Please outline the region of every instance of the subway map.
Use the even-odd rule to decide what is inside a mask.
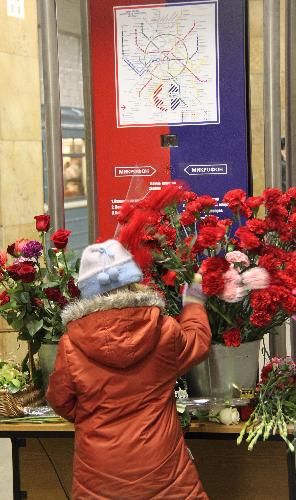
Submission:
[[[218,0],[203,2],[177,3],[122,7],[114,7],[115,49],[116,71],[117,127],[148,126],[170,124],[179,126],[191,124],[195,125],[219,123],[219,56],[217,27],[218,7]]]

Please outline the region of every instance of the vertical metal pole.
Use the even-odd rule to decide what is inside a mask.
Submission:
[[[82,56],[83,83],[84,101],[85,133],[86,137],[86,154],[87,176],[87,194],[89,235],[89,243],[93,243],[98,236],[98,200],[97,179],[95,163],[95,143],[93,121],[92,83],[91,68],[90,45],[90,21],[89,0],[80,0],[81,24]]]
[[[287,187],[296,186],[296,0],[287,0],[285,5],[286,11],[285,27],[286,35],[286,54],[285,66],[286,88],[285,118],[286,120],[286,154],[287,176]],[[293,358],[296,354],[296,322],[291,319],[291,349]]]
[[[264,0],[264,152],[265,174],[265,183],[266,187],[281,187],[281,109],[280,86],[280,0]],[[277,328],[278,336],[270,336],[270,351],[271,355],[286,356],[286,328],[285,324]]]
[[[42,56],[43,64],[44,95],[45,115],[46,151],[48,178],[48,200],[49,212],[51,216],[52,225],[55,230],[60,227],[64,227],[64,198],[63,175],[62,150],[61,116],[60,109],[59,70],[56,5],[56,0],[42,0],[39,2],[41,22]]]
[[[264,144],[265,166],[265,183],[267,187],[280,187],[281,183],[280,173],[281,151],[281,111],[280,88],[280,0],[264,0]]]

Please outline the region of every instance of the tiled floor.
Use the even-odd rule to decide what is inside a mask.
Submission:
[[[0,496],[1,500],[13,500],[12,485],[12,472],[11,449],[11,444],[9,439],[1,439],[0,442]]]

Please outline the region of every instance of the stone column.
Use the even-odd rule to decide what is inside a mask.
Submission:
[[[1,28],[0,45],[0,66],[1,70],[0,79],[0,248],[5,248],[16,239],[37,237],[33,216],[43,212],[43,185],[42,162],[41,121],[40,81],[39,71],[37,19],[37,4],[36,0],[25,1],[25,7],[24,18],[8,17],[6,7],[6,0],[0,0],[0,24]],[[20,359],[22,355],[17,348],[16,335],[12,333],[0,333],[0,358],[15,352]],[[0,329],[8,327],[1,320]]]

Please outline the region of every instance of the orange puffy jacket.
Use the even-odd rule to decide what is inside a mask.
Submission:
[[[162,315],[163,302],[159,295],[147,288],[132,289],[128,287],[106,296],[96,296],[90,299],[83,299],[64,309],[63,318],[68,330],[60,340],[54,372],[51,376],[47,396],[48,401],[58,414],[75,423],[75,447],[73,481],[73,500],[132,500],[169,499],[174,500],[207,499],[195,467],[187,450],[177,415],[174,392],[176,378],[188,370],[191,365],[205,359],[210,347],[211,335],[206,312],[202,305],[190,304],[184,307],[179,323],[171,317]]]

